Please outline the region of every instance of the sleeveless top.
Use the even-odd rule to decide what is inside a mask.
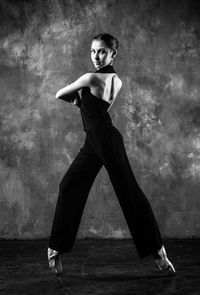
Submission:
[[[82,90],[82,97],[80,105],[80,111],[82,119],[83,124],[83,128],[85,132],[99,125],[106,124],[112,124],[112,121],[110,116],[108,112],[107,111],[110,105],[110,103],[92,94],[89,87],[83,87]],[[116,73],[112,65],[108,65],[104,67],[103,67],[98,70],[95,71],[95,73]]]

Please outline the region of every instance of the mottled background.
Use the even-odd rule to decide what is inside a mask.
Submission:
[[[97,33],[106,31],[117,36],[120,42],[119,52],[115,67],[123,82],[123,89],[110,112],[114,124],[122,133],[131,165],[138,181],[152,205],[164,237],[180,238],[199,237],[200,233],[200,51],[200,1],[178,0],[130,0],[126,1],[104,0],[90,0],[84,1],[62,0],[26,1],[0,0],[0,125],[0,238],[43,238],[49,235],[55,208],[59,181],[82,146],[85,136],[79,111],[76,106],[55,99],[56,91],[82,74],[93,69],[90,60],[90,39]],[[104,167],[98,175],[89,195],[77,237],[113,237],[118,238],[131,237],[107,173]]]

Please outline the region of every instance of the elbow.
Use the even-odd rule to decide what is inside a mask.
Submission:
[[[57,92],[55,98],[56,96],[56,99],[60,98],[60,94],[59,91]]]

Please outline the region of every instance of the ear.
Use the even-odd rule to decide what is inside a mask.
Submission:
[[[116,57],[117,53],[117,49],[113,49],[112,57],[114,57],[112,58]]]

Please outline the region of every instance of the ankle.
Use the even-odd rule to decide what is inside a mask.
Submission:
[[[159,259],[163,259],[163,255],[166,254],[165,248],[163,244],[162,247],[158,250],[156,251],[158,252],[153,253],[154,260],[155,258],[156,260]]]

